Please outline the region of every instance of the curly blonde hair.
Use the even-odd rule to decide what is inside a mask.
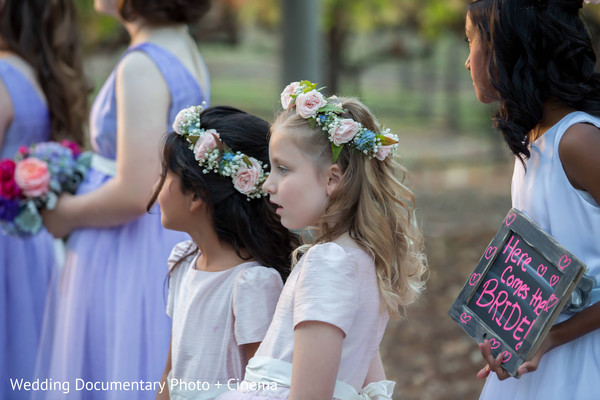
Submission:
[[[380,291],[388,311],[393,318],[400,318],[400,308],[414,302],[424,288],[427,263],[424,253],[423,237],[415,219],[415,199],[413,193],[404,183],[406,171],[393,157],[388,157],[383,161],[368,157],[348,146],[344,146],[336,162],[342,169],[343,175],[339,184],[330,197],[326,210],[314,227],[312,243],[301,246],[293,254],[296,263],[299,255],[315,244],[333,241],[346,232],[373,257]],[[297,146],[315,161],[318,166],[327,167],[333,164],[331,143],[320,127],[311,125],[309,121],[300,117],[293,107],[280,113],[272,126],[272,130],[279,129],[293,130],[292,138]],[[356,98],[330,98],[328,102],[340,105],[344,110],[343,118],[351,118],[373,132],[380,133],[381,128],[368,108]]]

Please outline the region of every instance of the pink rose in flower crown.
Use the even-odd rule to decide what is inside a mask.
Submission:
[[[379,147],[377,151],[375,156],[378,160],[382,161],[388,156],[392,149],[393,149],[394,145],[393,144],[391,145],[384,145]],[[393,135],[387,134],[382,135],[394,141],[394,143],[397,142],[395,137]]]
[[[261,166],[255,158],[249,157],[252,166],[246,166],[238,169],[236,175],[233,179],[233,183],[236,190],[243,194],[250,194],[255,190],[260,178],[262,169]]]
[[[0,196],[11,200],[16,198],[21,195],[21,191],[14,179],[14,173],[16,164],[13,160],[9,159],[0,160]]]
[[[346,118],[341,120],[341,124],[338,125],[331,133],[331,140],[337,147],[352,140],[357,133],[360,128],[359,124],[355,121],[351,119]]]
[[[50,175],[47,163],[36,158],[31,157],[21,160],[16,164],[15,173],[15,181],[22,190],[24,195],[27,197],[37,197],[47,193],[49,189]]]
[[[203,135],[199,138],[194,147],[194,152],[196,160],[200,161],[204,160],[207,154],[218,146],[217,140],[221,139],[219,135],[215,129],[210,129],[205,131]]]
[[[297,112],[301,117],[305,119],[315,117],[318,110],[326,105],[327,105],[327,101],[321,93],[316,90],[312,90],[306,93],[302,93],[297,96],[295,100],[295,104]]]
[[[284,110],[289,108],[293,100],[291,96],[293,95],[296,89],[300,86],[299,82],[293,82],[286,86],[286,87],[281,94],[281,103]]]

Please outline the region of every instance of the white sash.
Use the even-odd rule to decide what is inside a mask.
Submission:
[[[97,171],[98,171],[108,176],[115,177],[117,173],[116,162],[115,160],[112,160],[94,153],[92,156],[90,167]]]
[[[259,357],[250,358],[246,368],[245,377],[245,381],[269,384],[272,383],[289,388],[291,384],[292,364],[287,362],[266,357]],[[341,381],[337,380],[334,391],[334,398],[342,400],[391,400],[392,393],[396,382],[385,380],[371,383],[366,386],[358,393],[353,386]]]

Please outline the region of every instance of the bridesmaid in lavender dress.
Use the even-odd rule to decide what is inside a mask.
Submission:
[[[86,112],[86,97],[74,17],[74,9],[71,0],[0,1],[0,158],[13,158],[20,147],[52,139],[68,138],[80,142],[83,136],[83,124]],[[30,381],[33,376],[47,291],[55,261],[55,255],[52,236],[43,229],[39,234],[29,238],[17,238],[0,233],[0,340],[0,398],[5,399],[29,398],[29,392],[12,390],[11,380],[21,379]],[[55,41],[55,33],[59,30],[68,34],[69,41]],[[60,7],[60,12],[52,13],[48,12],[55,7]],[[42,34],[41,26],[49,28]]]
[[[145,215],[145,209],[152,187],[160,173],[159,144],[180,109],[209,100],[208,71],[184,23],[195,21],[208,10],[210,2],[197,0],[123,0],[96,0],[96,11],[118,17],[131,36],[130,46],[98,94],[91,111],[91,136],[93,149],[97,154],[87,178],[75,196],[63,195],[55,209],[44,214],[44,221],[49,231],[59,238],[71,234],[67,243],[66,265],[48,306],[37,373],[39,378],[70,383],[71,389],[76,388],[77,379],[92,383],[87,388],[66,394],[60,391],[37,393],[43,398],[67,397],[71,399],[151,399],[157,393],[151,382],[160,380],[167,353],[171,327],[164,310],[166,302],[167,259],[173,246],[188,237],[184,233],[165,230],[161,225],[159,208]]]

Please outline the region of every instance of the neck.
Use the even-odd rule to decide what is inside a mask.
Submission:
[[[130,37],[130,45],[136,45],[145,42],[157,42],[159,43],[165,40],[177,39],[188,34],[187,26],[184,24],[173,23],[175,24],[151,25],[144,20],[139,18],[134,21],[124,23],[124,26]]]
[[[535,128],[530,131],[530,142],[534,141],[540,137],[553,126],[568,114],[575,110],[561,103],[555,99],[550,99],[544,104],[544,108],[542,118]]]
[[[223,271],[234,267],[238,265],[251,260],[248,253],[244,249],[240,252],[242,256],[249,259],[245,259],[239,256],[232,245],[226,242],[220,240],[217,236],[215,231],[207,233],[191,232],[190,235],[198,247],[201,253],[196,262],[195,269],[212,272]]]

